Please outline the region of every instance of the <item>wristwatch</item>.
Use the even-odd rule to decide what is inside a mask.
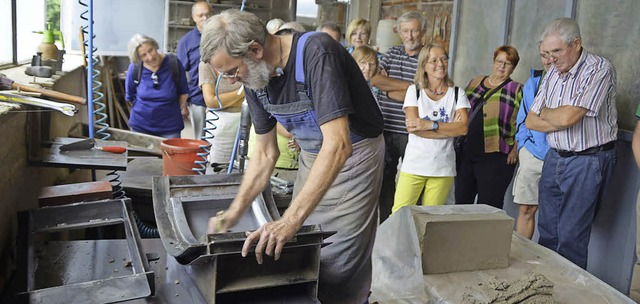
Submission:
[[[439,127],[439,125],[438,121],[433,121],[431,129],[433,131],[437,131]]]

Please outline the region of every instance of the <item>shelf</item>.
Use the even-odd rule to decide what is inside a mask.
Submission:
[[[185,5],[190,6],[194,4],[194,2],[188,1],[175,1],[171,0],[170,2],[169,0],[170,4]]]
[[[177,24],[170,24],[168,25],[170,28],[181,29],[189,30],[194,28],[194,26],[183,25]]]

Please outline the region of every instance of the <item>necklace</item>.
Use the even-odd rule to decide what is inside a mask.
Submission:
[[[439,92],[435,90],[433,90],[427,87],[426,89],[432,94],[438,96],[438,95],[442,95],[445,94],[446,91],[443,91]],[[440,86],[437,88],[436,89],[440,88]]]
[[[491,75],[487,78],[489,83],[490,84],[495,87],[496,86],[500,84],[499,82],[498,84],[494,83],[491,79],[493,78],[493,75]]]

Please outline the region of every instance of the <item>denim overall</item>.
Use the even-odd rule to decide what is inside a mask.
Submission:
[[[296,91],[296,101],[284,104],[272,104],[269,97],[266,89],[257,90],[256,94],[266,112],[268,112],[289,132],[293,135],[302,150],[313,153],[319,153],[322,143],[323,137],[318,120],[316,111],[308,89],[305,83],[304,66],[304,47],[306,42],[309,37],[318,32],[308,32],[301,35],[297,42],[295,67]],[[350,137],[353,144],[365,138],[350,131]]]

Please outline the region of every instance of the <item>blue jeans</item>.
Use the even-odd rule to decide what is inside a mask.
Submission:
[[[616,149],[602,151],[589,155],[562,157],[553,149],[549,150],[545,158],[539,186],[539,219],[538,223],[539,237],[539,244],[557,252],[583,269],[587,266],[588,247],[592,225],[612,175],[617,158]]]

